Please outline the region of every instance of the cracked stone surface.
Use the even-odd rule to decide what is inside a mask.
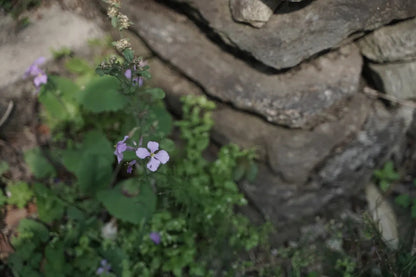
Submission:
[[[188,13],[204,24],[212,28],[225,43],[249,53],[260,62],[276,69],[292,67],[313,56],[325,50],[337,47],[350,37],[361,32],[373,30],[395,20],[410,18],[416,15],[416,0],[374,0],[370,1],[354,0],[325,0],[313,1],[305,6],[300,4],[300,9],[285,13],[279,13],[279,7],[275,13],[261,29],[257,29],[233,22],[228,5],[228,1],[220,0],[166,0],[172,3],[184,3],[192,9]]]
[[[238,108],[259,114],[270,122],[296,128],[310,127],[331,117],[336,106],[342,105],[346,100],[358,91],[362,60],[358,50],[354,45],[348,45],[337,51],[329,53],[315,60],[283,73],[264,73],[251,66],[223,50],[207,38],[190,20],[166,7],[153,1],[142,1],[136,2],[130,1],[126,13],[135,24],[133,27],[154,51],[202,87],[206,93]]]

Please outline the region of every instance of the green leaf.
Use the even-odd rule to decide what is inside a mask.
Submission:
[[[73,122],[79,125],[83,124],[82,118],[80,115],[78,105],[75,100],[79,91],[79,87],[72,81],[66,78],[54,76],[48,76],[51,86],[46,89],[41,90],[38,98],[45,109],[44,114],[47,123],[52,129],[56,128],[60,124],[66,122]]]
[[[110,76],[104,76],[95,78],[80,92],[78,99],[79,103],[84,106],[85,109],[92,112],[97,113],[108,111],[116,111],[122,109],[128,103],[128,99],[124,95],[120,93],[120,84],[118,80],[114,77]]]
[[[26,205],[31,199],[33,195],[33,193],[26,182],[19,182],[15,184],[9,184],[7,187],[11,195],[8,200],[8,203],[12,205],[16,205],[18,208],[22,208],[26,206]]]
[[[410,207],[409,206],[411,202],[410,196],[407,194],[403,194],[398,196],[395,198],[395,203],[404,208]]]
[[[412,218],[416,218],[416,205],[414,202],[411,208],[411,216]]]
[[[246,174],[246,177],[249,182],[254,182],[255,178],[257,177],[258,171],[258,167],[255,162],[250,162],[249,168]]]
[[[134,54],[132,50],[133,49],[127,48],[123,51],[123,55],[127,62],[129,62],[129,63],[133,61],[134,58]]]
[[[34,220],[28,219],[22,219],[19,224],[18,229],[19,236],[18,237],[14,237],[12,241],[14,245],[18,245],[22,243],[26,243],[26,240],[29,239],[36,246],[47,241],[49,238],[49,233],[47,228],[42,224]]]
[[[143,92],[151,95],[154,100],[161,100],[165,98],[165,93],[162,89],[158,88],[150,88],[143,90]]]
[[[390,185],[387,181],[383,180],[381,180],[379,185],[381,190],[384,192],[385,192],[389,189]]]
[[[56,176],[56,172],[55,169],[45,157],[43,156],[39,147],[37,147],[27,151],[24,153],[24,157],[25,161],[32,173],[36,178],[41,178],[52,177]]]
[[[43,222],[49,223],[62,217],[64,212],[64,204],[52,191],[42,184],[36,183],[34,186],[34,190],[36,198],[37,209],[39,217]]]
[[[149,185],[145,184],[140,185],[138,181],[132,178],[118,184],[115,188],[99,192],[97,195],[98,200],[105,206],[110,214],[121,220],[135,224],[139,224],[143,220],[149,218],[155,210],[156,206],[156,198]],[[132,197],[128,197],[123,194],[123,187],[131,185],[140,186],[139,194]]]
[[[73,73],[80,74],[85,74],[92,71],[93,70],[85,60],[80,58],[75,57],[70,59],[65,63],[65,65],[66,69]]]
[[[103,133],[96,131],[92,131],[86,134],[80,149],[70,149],[63,152],[63,162],[67,169],[75,174],[78,179],[78,184],[82,192],[94,193],[104,188],[111,180],[112,168],[112,164],[114,160],[113,152],[113,148]]]
[[[64,277],[69,270],[69,265],[66,261],[64,253],[64,247],[62,242],[57,243],[52,243],[47,245],[45,249],[45,256],[46,260],[44,266],[44,272],[46,277]]]

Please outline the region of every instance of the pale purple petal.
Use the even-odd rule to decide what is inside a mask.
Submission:
[[[130,174],[131,174],[132,170],[133,170],[133,166],[136,164],[136,160],[134,160],[128,163],[127,173]]]
[[[118,142],[117,141],[115,152],[114,150],[114,154],[118,157],[117,158],[119,164],[123,158],[123,152],[127,150],[128,147],[125,142],[129,137],[127,136],[125,136],[123,140]]]
[[[160,164],[160,161],[156,159],[153,157],[152,156],[147,164],[147,167],[150,171],[155,172],[158,168]]]
[[[132,76],[132,73],[131,69],[127,69],[124,74],[125,77],[130,80]]]
[[[37,58],[33,64],[36,65],[40,65],[44,63],[45,63],[46,59],[45,57],[39,57],[38,60]]]
[[[140,76],[138,80],[138,86],[141,87],[143,86],[143,77]]]
[[[154,155],[154,157],[158,160],[163,164],[167,163],[169,159],[169,157],[168,153],[164,150],[160,150],[159,152]]]
[[[147,145],[147,148],[152,152],[150,153],[155,153],[159,148],[159,143],[153,141],[149,141]]]
[[[161,237],[159,233],[157,232],[151,232],[149,235],[150,238],[156,245],[160,243],[161,241]]]
[[[143,159],[150,156],[150,151],[149,153],[148,149],[140,147],[140,149],[139,147],[136,151],[136,154],[138,158]]]
[[[38,87],[42,84],[46,84],[47,82],[47,75],[45,74],[40,74],[34,78],[34,83],[36,87]]]

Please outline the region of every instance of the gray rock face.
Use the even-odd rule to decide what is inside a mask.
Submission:
[[[377,87],[382,91],[399,99],[416,99],[416,61],[412,62],[401,63],[379,64],[370,64],[369,67],[372,72],[373,79]],[[415,31],[416,34],[416,28]]]
[[[416,60],[416,18],[408,20],[389,26],[383,27],[366,36],[358,42],[362,53],[364,55],[369,59],[378,63],[393,62],[398,62]]]
[[[261,28],[269,19],[278,5],[280,4],[281,0],[230,0],[230,8],[232,16],[235,21],[240,22],[247,23],[255,27]]]
[[[366,98],[361,95],[357,95],[344,105],[342,116],[329,122],[321,124],[310,130],[292,130],[272,125],[252,115],[236,111],[226,107],[219,107],[213,114],[215,124],[213,138],[223,144],[233,142],[245,147],[255,147],[258,151],[261,160],[267,161],[271,169],[286,182],[300,185],[306,182],[308,178],[312,173],[313,169],[331,153],[332,149],[359,131],[367,115],[367,103]]]
[[[374,0],[370,1],[354,0],[324,0],[314,1],[304,8],[290,13],[273,15],[265,26],[260,29],[254,29],[249,26],[234,23],[228,7],[228,1],[220,0],[170,0],[168,1],[185,3],[196,10],[196,14],[205,22],[228,44],[249,53],[264,64],[277,69],[287,68],[298,64],[304,60],[325,50],[337,47],[351,35],[358,32],[372,30],[390,22],[394,19],[405,19],[416,15],[416,0]]]
[[[153,1],[144,1],[140,2],[129,0],[124,7],[130,7],[125,12],[135,24],[138,33],[154,51],[203,88],[208,94],[242,109],[257,113],[271,122],[292,127],[309,127],[326,120],[333,115],[333,110],[351,96],[357,92],[362,61],[357,49],[353,46],[347,46],[338,51],[324,55],[316,60],[284,73],[278,74],[268,74],[260,72],[242,61],[227,53],[208,39],[185,17]]]
[[[402,139],[406,130],[403,117],[389,114],[382,106],[376,105],[370,111],[363,129],[348,142],[332,151],[332,155],[321,164],[320,168],[316,168],[317,175],[311,176],[311,181],[301,186],[288,183],[267,171],[267,167],[260,167],[259,177],[254,184],[244,183],[242,187],[246,193],[263,213],[277,226],[285,227],[288,223],[299,223],[312,218],[318,212],[324,212],[327,208],[335,203],[341,202],[349,195],[357,194],[362,189],[372,175],[373,169],[381,165],[397,145],[398,140]]]

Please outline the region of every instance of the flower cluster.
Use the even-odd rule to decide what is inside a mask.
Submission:
[[[44,63],[45,63],[46,59],[43,57],[39,57],[33,64],[29,66],[29,68],[25,71],[24,75],[24,79],[30,76],[34,77],[33,82],[34,83],[36,88],[36,92],[39,92],[40,87],[42,84],[46,84],[48,79],[46,74],[43,70],[38,67]]]
[[[135,151],[136,156],[140,159],[148,159],[147,167],[150,171],[155,172],[159,168],[160,164],[166,164],[169,160],[169,154],[164,150],[159,150],[159,143],[152,141],[148,141],[147,148],[141,147],[135,148],[127,145],[126,140],[130,137],[126,136],[121,141],[117,142],[116,147],[114,153],[116,156],[119,164],[123,158],[123,153],[126,151]],[[132,171],[133,166],[138,162],[134,160],[129,162],[127,172],[130,174]]]
[[[111,269],[111,265],[106,261],[108,260],[103,259],[100,263],[100,267],[97,269],[96,274],[99,275],[103,274],[104,273],[109,273]]]

